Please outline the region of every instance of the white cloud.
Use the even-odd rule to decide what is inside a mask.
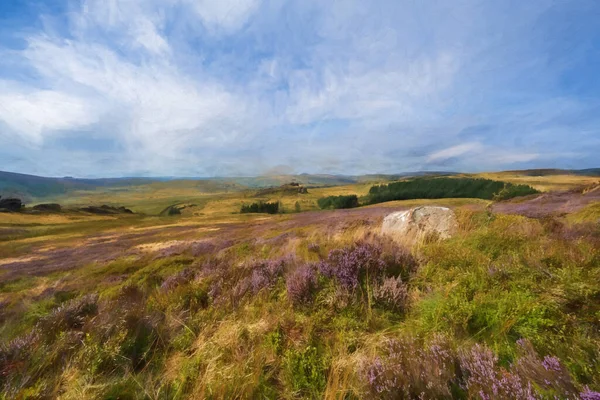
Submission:
[[[483,147],[481,143],[475,142],[465,143],[447,148],[430,154],[428,155],[427,160],[429,162],[437,162],[447,160],[451,158],[462,156],[469,153],[480,151]]]
[[[276,165],[289,165],[298,171],[355,173],[362,172],[395,172],[443,165],[451,170],[551,161],[562,157],[548,148],[561,148],[564,157],[588,157],[597,142],[597,121],[588,116],[599,103],[552,92],[556,71],[545,71],[544,35],[532,32],[542,32],[547,5],[536,7],[525,3],[508,9],[499,3],[468,0],[452,6],[441,4],[431,7],[418,2],[400,1],[369,2],[348,0],[342,2],[233,0],[84,0],[81,9],[74,3],[70,13],[36,31],[30,29],[19,32],[27,46],[18,50],[0,49],[0,58],[10,61],[0,69],[0,121],[45,155],[60,154],[63,149],[50,147],[54,136],[81,138],[81,128],[119,148],[113,172],[142,171],[149,174],[258,173]],[[110,155],[80,157],[93,171]]]
[[[206,28],[213,32],[221,30],[230,33],[242,27],[251,16],[257,9],[260,4],[261,0],[188,0],[193,6]]]
[[[13,85],[0,81],[0,120],[4,121],[8,126],[22,135],[27,140],[36,144],[42,144],[45,135],[60,130],[71,130],[97,122],[98,115],[91,104],[80,98],[63,93],[47,90],[39,90]]]
[[[57,43],[40,37],[30,39],[30,45],[24,54],[35,68],[49,81],[60,82],[56,90],[65,90],[64,97],[68,91],[85,93],[89,108],[93,102],[104,102],[107,114],[120,115],[120,120],[128,122],[115,135],[130,149],[131,155],[138,154],[145,160],[150,154],[157,163],[167,158],[174,158],[181,155],[181,151],[201,146],[206,147],[223,146],[238,139],[243,127],[253,126],[246,121],[247,113],[252,106],[236,95],[229,92],[217,82],[207,79],[202,84],[184,75],[166,62],[158,61],[148,65],[137,65],[123,60],[112,51],[102,46],[70,41]]]

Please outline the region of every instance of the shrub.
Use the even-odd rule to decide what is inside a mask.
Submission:
[[[251,292],[252,294],[256,294],[262,290],[271,288],[282,274],[285,266],[285,259],[278,259],[276,260],[262,261],[255,263],[250,267],[251,273],[237,282],[233,288],[231,295],[234,302],[237,302],[243,298],[247,292]],[[219,295],[220,289],[214,286],[216,285],[223,286],[223,280],[219,280],[220,283],[214,283],[209,292],[210,296]]]
[[[501,368],[497,370],[496,365],[498,360],[491,350],[479,344],[477,344],[469,350],[462,353],[460,360],[461,368],[466,375],[466,382],[465,387],[470,393],[477,394],[482,400],[501,399],[509,400],[514,399],[536,399],[536,397],[531,383],[523,379],[518,375],[510,372]]]
[[[357,195],[341,195],[339,196],[330,196],[318,199],[317,203],[320,209],[341,209],[354,208],[359,206],[358,199]]]
[[[305,304],[311,301],[317,286],[317,282],[316,265],[312,264],[304,264],[298,268],[291,274],[287,277],[286,284],[288,297],[295,305]]]
[[[363,242],[359,242],[354,246],[342,249],[332,250],[329,254],[327,262],[323,262],[319,264],[319,269],[322,274],[326,276],[335,278],[340,285],[347,289],[356,289],[360,282],[366,278],[366,275],[371,274],[371,279],[381,274],[385,268],[385,264],[381,258],[382,250],[380,246]]]
[[[284,369],[287,379],[295,393],[301,397],[317,398],[321,398],[327,381],[328,361],[322,356],[322,352],[314,346],[309,345],[301,351],[291,349],[286,352],[284,360]]]
[[[394,278],[393,277],[385,278],[382,283],[376,285],[373,290],[373,299],[377,303],[385,308],[402,311],[406,308],[408,297],[408,289],[406,285],[402,280],[400,276]]]
[[[166,278],[160,286],[160,290],[164,292],[168,292],[173,290],[179,286],[188,282],[195,278],[195,272],[188,268],[187,268],[179,272]]]
[[[569,398],[577,398],[577,391],[568,372],[559,359],[553,356],[545,356],[542,360],[538,355],[529,341],[521,339],[517,342],[519,353],[519,358],[513,367],[515,373],[521,376],[526,377],[537,385],[537,387],[547,392],[552,393],[554,397]]]
[[[249,205],[242,205],[240,212],[243,213],[262,213],[275,214],[279,212],[280,205],[279,202],[271,202],[273,203],[265,202],[260,202],[256,203],[253,203]]]
[[[7,343],[0,345],[0,386],[4,385],[5,381],[12,377],[19,375],[15,372],[19,371],[30,358],[33,348],[38,341],[39,337],[38,331],[34,330],[27,334],[19,337],[18,337]]]
[[[437,337],[427,347],[423,348],[413,340],[403,339],[388,339],[385,353],[383,357],[376,357],[362,366],[360,372],[369,392],[373,398],[386,399],[447,398],[451,395],[452,383],[455,379],[455,370],[456,358],[448,343],[443,338]]]
[[[370,188],[368,203],[372,204],[396,200],[423,199],[450,198],[478,198],[490,200],[494,199],[501,200],[540,192],[527,185],[515,185],[508,183],[486,179],[474,178],[418,178],[410,180],[381,185],[376,185]]]
[[[580,395],[581,400],[600,400],[600,392],[596,392],[592,391],[587,387],[580,393],[579,397]]]
[[[53,338],[63,331],[71,329],[78,329],[82,327],[87,317],[96,314],[98,310],[98,294],[90,294],[77,299],[70,300],[52,311],[51,313],[40,320],[37,325],[37,329],[45,334],[49,338]]]

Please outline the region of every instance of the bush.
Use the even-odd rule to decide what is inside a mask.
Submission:
[[[310,302],[313,296],[317,286],[317,275],[316,266],[313,264],[304,264],[298,268],[287,278],[286,285],[288,297],[295,305],[304,304]]]
[[[412,340],[396,339],[390,339],[387,343],[385,354],[381,357],[376,357],[363,365],[360,372],[369,392],[373,398],[386,399],[448,398],[452,395],[451,387],[455,378],[455,371],[456,357],[446,341],[441,338],[437,338],[428,346],[424,348]]]
[[[325,276],[333,278],[345,289],[356,289],[361,281],[365,279],[366,275],[370,273],[372,279],[381,274],[385,268],[385,263],[381,258],[382,250],[380,246],[362,242],[354,246],[342,249],[332,250],[329,254],[328,261],[319,264],[319,271]]]
[[[90,294],[77,299],[71,300],[60,306],[38,322],[37,327],[47,338],[55,338],[60,332],[71,329],[78,329],[82,327],[87,317],[97,314],[98,308],[98,295],[94,294]]]
[[[291,349],[286,352],[284,360],[284,368],[288,382],[291,384],[294,393],[304,398],[321,398],[327,382],[328,362],[322,355],[322,351],[310,345],[300,351]]]
[[[373,298],[375,302],[384,307],[394,310],[403,311],[406,307],[408,299],[408,289],[406,285],[402,280],[400,276],[396,278],[391,277],[383,279],[383,282],[375,286],[373,290]]]
[[[279,212],[280,205],[279,202],[259,202],[257,203],[253,203],[249,205],[242,205],[240,213],[262,213],[275,214]]]
[[[528,185],[519,185],[486,179],[472,178],[418,178],[412,180],[374,186],[369,190],[368,203],[372,204],[396,200],[423,199],[452,198],[473,198],[503,200],[519,196],[540,193]]]
[[[250,274],[239,280],[234,286],[231,294],[232,300],[236,303],[240,301],[247,293],[258,294],[261,290],[273,287],[277,280],[282,275],[285,265],[285,259],[278,259],[276,260],[260,261],[255,263],[250,267],[251,271]],[[217,287],[213,287],[210,291],[212,296],[217,295],[219,290]],[[222,281],[217,285],[222,286]]]
[[[341,209],[354,208],[359,206],[358,199],[357,195],[341,195],[339,196],[330,196],[318,199],[317,203],[320,209]]]

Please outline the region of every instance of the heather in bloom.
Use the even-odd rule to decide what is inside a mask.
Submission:
[[[232,291],[232,297],[235,302],[239,301],[246,293],[256,294],[262,290],[271,288],[275,284],[277,280],[283,273],[286,263],[286,259],[278,259],[276,260],[263,261],[255,263],[250,267],[251,271],[250,275],[243,278],[235,285]],[[211,288],[211,292],[216,291]]]
[[[390,339],[387,343],[385,355],[380,357],[376,357],[362,367],[361,374],[371,398],[382,399],[409,399],[422,398],[427,399],[448,398],[451,394],[450,386],[455,376],[456,357],[445,339],[438,337],[424,347],[412,340],[402,339]]]
[[[335,278],[340,285],[347,289],[356,289],[361,281],[370,275],[370,280],[381,274],[385,267],[385,263],[381,258],[382,250],[380,246],[375,245],[363,242],[359,242],[354,246],[342,249],[333,250],[329,254],[327,263],[322,263],[319,267],[321,273],[326,276]]]
[[[479,344],[475,344],[469,351],[464,351],[460,358],[460,365],[465,377],[464,387],[470,394],[477,394],[481,400],[511,400],[516,399],[531,400],[539,398],[535,395],[532,384],[518,375],[510,372],[501,368],[497,368],[497,358],[491,350]]]
[[[402,280],[400,276],[396,277],[384,278],[382,283],[378,283],[373,290],[373,298],[375,302],[387,308],[401,311],[405,309],[408,299],[408,289],[406,285]]]
[[[317,267],[313,264],[303,264],[289,275],[286,280],[286,286],[288,297],[294,304],[302,304],[307,303],[311,300],[317,285]]]
[[[521,376],[525,377],[535,383],[538,387],[559,397],[572,398],[576,397],[577,391],[567,370],[562,364],[559,359],[553,356],[546,355],[543,359],[538,355],[529,341],[522,339],[517,342],[518,348],[520,354],[518,359],[513,367],[514,371]]]
[[[580,395],[581,400],[600,400],[600,392],[591,391],[587,386],[582,393],[581,391]]]

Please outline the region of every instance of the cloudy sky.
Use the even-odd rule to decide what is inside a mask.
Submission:
[[[122,176],[218,176],[275,173],[389,173],[420,170],[475,171],[543,167],[579,168],[600,167],[600,3],[596,0],[553,1],[549,0],[289,0],[1,0],[0,5],[0,170],[55,176],[105,177]]]

